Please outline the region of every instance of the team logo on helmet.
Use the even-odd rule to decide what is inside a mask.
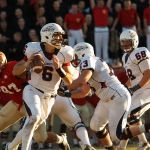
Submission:
[[[55,26],[53,25],[47,27],[43,29],[42,28],[42,32],[53,32],[55,30]]]
[[[88,48],[87,46],[78,46],[77,48],[76,46],[76,51],[81,51]]]
[[[131,38],[134,38],[135,37],[135,33],[131,32],[130,34]]]

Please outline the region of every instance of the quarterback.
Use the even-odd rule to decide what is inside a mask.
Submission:
[[[23,104],[22,95],[23,89],[24,87],[27,83],[27,79],[25,74],[18,77],[19,76],[14,76],[13,71],[14,66],[18,63],[16,61],[12,61],[8,62],[4,53],[0,52],[0,96],[0,105],[3,106],[0,110],[0,132],[4,131],[4,130],[12,125],[19,120],[27,115],[26,111]],[[63,147],[69,148],[69,146],[67,142],[66,136],[63,134],[60,136],[52,132],[50,132],[46,133],[46,128],[44,134],[43,131],[44,131],[41,127],[37,130],[39,131],[41,130],[40,134],[43,135],[44,135],[45,132],[48,136],[47,138],[52,137],[54,138],[48,141],[48,142],[60,144],[63,150]],[[35,137],[36,135],[35,141],[36,139],[38,143],[38,136],[36,133]]]
[[[56,94],[60,84],[61,78],[67,83],[65,84],[70,84],[72,79],[69,75],[68,68],[68,64],[72,59],[72,47],[62,45],[64,41],[63,36],[64,32],[62,28],[57,24],[53,23],[49,23],[42,27],[40,32],[41,36],[41,42],[30,42],[26,44],[24,52],[26,57],[17,64],[14,68],[13,73],[17,76],[24,72],[29,71],[31,75],[31,79],[28,81],[28,85],[26,85],[23,91],[23,96],[24,104],[26,108],[28,115],[29,116],[22,130],[22,150],[28,150],[31,141],[35,130],[37,129],[39,125],[43,123],[50,113],[53,105],[55,101]],[[61,64],[61,68],[55,68],[53,64],[55,60],[54,55],[57,55]]]
[[[25,49],[25,53],[26,57],[15,66],[13,72],[17,76],[27,71],[30,73],[31,77],[23,91],[23,98],[25,106],[29,116],[22,130],[19,131],[14,142],[19,144],[21,142],[20,139],[22,140],[22,149],[25,150],[29,149],[30,142],[36,129],[41,126],[50,113],[53,106],[55,102],[55,100],[61,79],[65,82],[66,86],[67,85],[71,84],[72,80],[70,72],[70,62],[73,57],[73,50],[70,46],[65,46],[63,42],[64,41],[63,36],[64,32],[61,27],[57,24],[53,23],[49,23],[42,27],[40,34],[41,34],[41,42],[31,42],[26,44]],[[14,146],[13,142],[8,145],[8,150]],[[82,133],[87,134],[86,128]],[[59,62],[59,66],[55,65],[58,60]],[[85,149],[89,150],[90,148],[85,147]],[[90,145],[88,141],[86,143]],[[22,136],[22,138],[19,137]]]

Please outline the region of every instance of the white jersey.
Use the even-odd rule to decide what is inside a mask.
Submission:
[[[98,57],[84,56],[82,60],[81,61],[81,66],[80,68],[82,72],[82,70],[91,69],[93,72],[93,74],[89,81],[90,86],[94,89],[97,96],[102,100],[110,100],[114,94],[116,92],[120,94],[120,91],[125,90],[125,88],[120,82],[115,75],[113,75],[111,70],[107,64],[99,58]],[[122,93],[124,93],[123,91]]]
[[[126,73],[131,83],[131,85],[132,87],[140,82],[143,76],[143,72],[148,69],[150,69],[150,52],[146,49],[148,48],[143,47],[139,47],[134,50],[129,54],[125,53],[122,58],[124,69],[125,67]],[[150,88],[150,82],[148,83],[142,88],[140,89],[146,88]]]
[[[78,78],[79,76],[79,68],[76,68],[71,65],[70,66],[72,78],[72,80],[74,80]],[[62,79],[60,86],[60,89],[62,87],[66,87],[67,89],[67,87]]]
[[[43,70],[42,72],[38,74],[34,72],[31,72],[31,80],[28,81],[29,84],[36,88],[41,90],[46,93],[56,94],[57,90],[58,90],[61,79],[57,72],[56,72],[54,67],[53,65],[53,61],[46,56],[45,57],[45,53],[41,46],[41,43],[39,42],[31,42],[26,44],[25,55],[28,57],[26,58],[30,58],[32,54],[37,53],[43,54],[42,55],[45,61],[45,65]],[[66,46],[61,48],[57,55],[58,58],[61,66],[66,63],[70,62],[73,58],[73,51],[72,47],[68,46]]]

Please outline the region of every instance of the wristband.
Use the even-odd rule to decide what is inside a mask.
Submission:
[[[129,89],[132,91],[133,92],[134,92],[139,89],[141,88],[139,84],[136,85]]]
[[[66,77],[66,73],[63,68],[60,68],[56,69],[57,72],[61,78],[62,78]]]

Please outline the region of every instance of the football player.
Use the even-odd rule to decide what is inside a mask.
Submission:
[[[41,42],[30,42],[25,45],[25,51],[24,51],[26,58],[20,61],[14,68],[13,72],[16,76],[21,74],[29,70],[31,74],[31,78],[28,82],[28,85],[26,85],[23,91],[23,96],[24,104],[28,113],[29,119],[25,124],[22,130],[22,150],[28,150],[31,141],[35,130],[37,129],[40,124],[42,124],[48,116],[54,103],[57,92],[61,79],[61,78],[69,85],[72,80],[69,74],[69,68],[68,64],[72,59],[72,48],[64,45],[64,37],[63,39],[64,32],[62,28],[58,24],[50,23],[43,26],[40,32],[41,38]],[[57,55],[61,64],[60,68],[54,68],[53,62],[55,62],[54,55]],[[41,59],[35,59],[39,57]]]
[[[22,90],[25,84],[26,80],[20,78],[16,78],[12,73],[13,68],[16,64],[18,62],[14,61],[7,62],[7,59],[4,53],[2,52],[0,52],[0,105],[3,106],[0,110],[0,132],[12,125],[15,122],[23,117],[24,117],[25,113],[22,106],[23,101],[22,100]]]
[[[25,51],[26,58],[18,63],[14,68],[13,73],[17,76],[29,70],[31,74],[31,78],[28,82],[28,85],[24,88],[23,93],[23,98],[25,106],[29,116],[26,123],[23,128],[18,134],[18,138],[16,138],[16,141],[20,142],[20,137],[22,134],[22,149],[29,149],[30,142],[32,138],[34,132],[39,126],[39,125],[43,123],[49,114],[54,103],[57,92],[61,79],[68,85],[72,82],[71,76],[69,70],[70,65],[69,64],[73,57],[73,50],[70,46],[65,46],[63,42],[64,41],[63,36],[64,32],[60,26],[54,23],[49,23],[44,26],[41,30],[41,42],[31,42],[26,44]],[[81,131],[83,131],[83,135],[87,136],[87,132],[85,128]],[[89,146],[84,148],[88,150],[90,149],[88,140],[86,142]],[[8,149],[12,149],[9,147],[13,147],[13,143],[8,146]],[[35,57],[35,55],[43,55],[39,57]],[[59,61],[59,66],[56,62]],[[42,63],[38,62],[41,61]]]
[[[91,120],[90,125],[91,129],[95,131],[97,136],[100,140],[102,144],[107,148],[105,149],[113,149],[113,144],[110,140],[109,134],[110,133],[111,138],[115,143],[119,143],[122,139],[130,138],[139,134],[142,132],[148,132],[148,131],[150,127],[149,125],[136,126],[132,127],[126,127],[127,121],[128,112],[131,104],[131,98],[130,94],[126,88],[120,82],[117,78],[113,73],[109,67],[104,61],[97,57],[95,57],[94,52],[92,45],[91,45],[87,43],[81,42],[74,46],[75,52],[76,63],[80,64],[81,73],[78,79],[74,80],[70,87],[71,92],[75,89],[85,84],[85,83],[89,83],[89,84],[96,94],[100,99],[95,109],[95,111]],[[106,128],[107,123],[109,128],[109,133],[108,132]]]
[[[6,129],[16,122],[22,118],[27,115],[23,103],[22,97],[22,93],[23,89],[27,82],[26,76],[25,74],[18,77],[19,76],[14,76],[12,72],[14,67],[17,63],[17,61],[13,61],[7,62],[7,59],[4,53],[0,52],[0,105],[3,106],[0,110],[0,132],[4,131]],[[64,149],[63,147],[69,147],[67,141],[66,136],[63,134],[60,136],[52,132],[47,132],[48,135],[54,137],[48,142],[54,143],[62,144],[62,149]],[[40,132],[42,137],[42,135],[43,135],[42,131]],[[40,130],[41,130],[41,128],[37,129]]]
[[[150,53],[148,49],[144,47],[138,47],[139,41],[139,40],[138,36],[136,32],[132,30],[126,30],[120,34],[120,43],[122,48],[124,52],[124,54],[122,58],[123,63],[123,67],[125,68],[127,76],[128,76],[128,80],[126,83],[126,85],[132,93],[132,101],[130,111],[129,125],[141,124],[141,120],[140,119],[143,114],[150,108],[150,81]],[[147,149],[145,148],[150,148],[150,146],[146,138],[144,133],[140,135],[139,136],[139,145],[138,149],[143,150]],[[120,144],[120,149],[126,149],[127,141],[126,139],[126,141],[122,141]]]
[[[79,116],[79,114],[77,110],[72,102],[73,101],[76,99],[78,101],[83,101],[83,97],[82,99],[80,99],[76,97],[80,95],[82,98],[83,93],[86,90],[84,85],[84,91],[82,89],[82,94],[76,95],[73,96],[77,98],[71,98],[68,94],[68,98],[66,94],[65,96],[65,91],[67,91],[67,88],[63,82],[61,82],[60,89],[58,91],[59,96],[56,97],[56,100],[54,106],[52,108],[52,113],[53,113],[61,118],[60,119],[70,128],[73,128],[75,131],[77,136],[80,141],[79,143],[80,143],[82,149],[87,149],[94,150],[94,149],[90,144],[88,135],[86,133],[88,132],[85,130],[85,126],[84,123],[86,122],[82,122],[81,118]],[[79,75],[79,71],[77,70],[72,66],[70,66],[71,70],[71,72],[73,80],[75,80]],[[88,122],[88,120],[85,121]],[[80,110],[79,111],[80,113]]]

